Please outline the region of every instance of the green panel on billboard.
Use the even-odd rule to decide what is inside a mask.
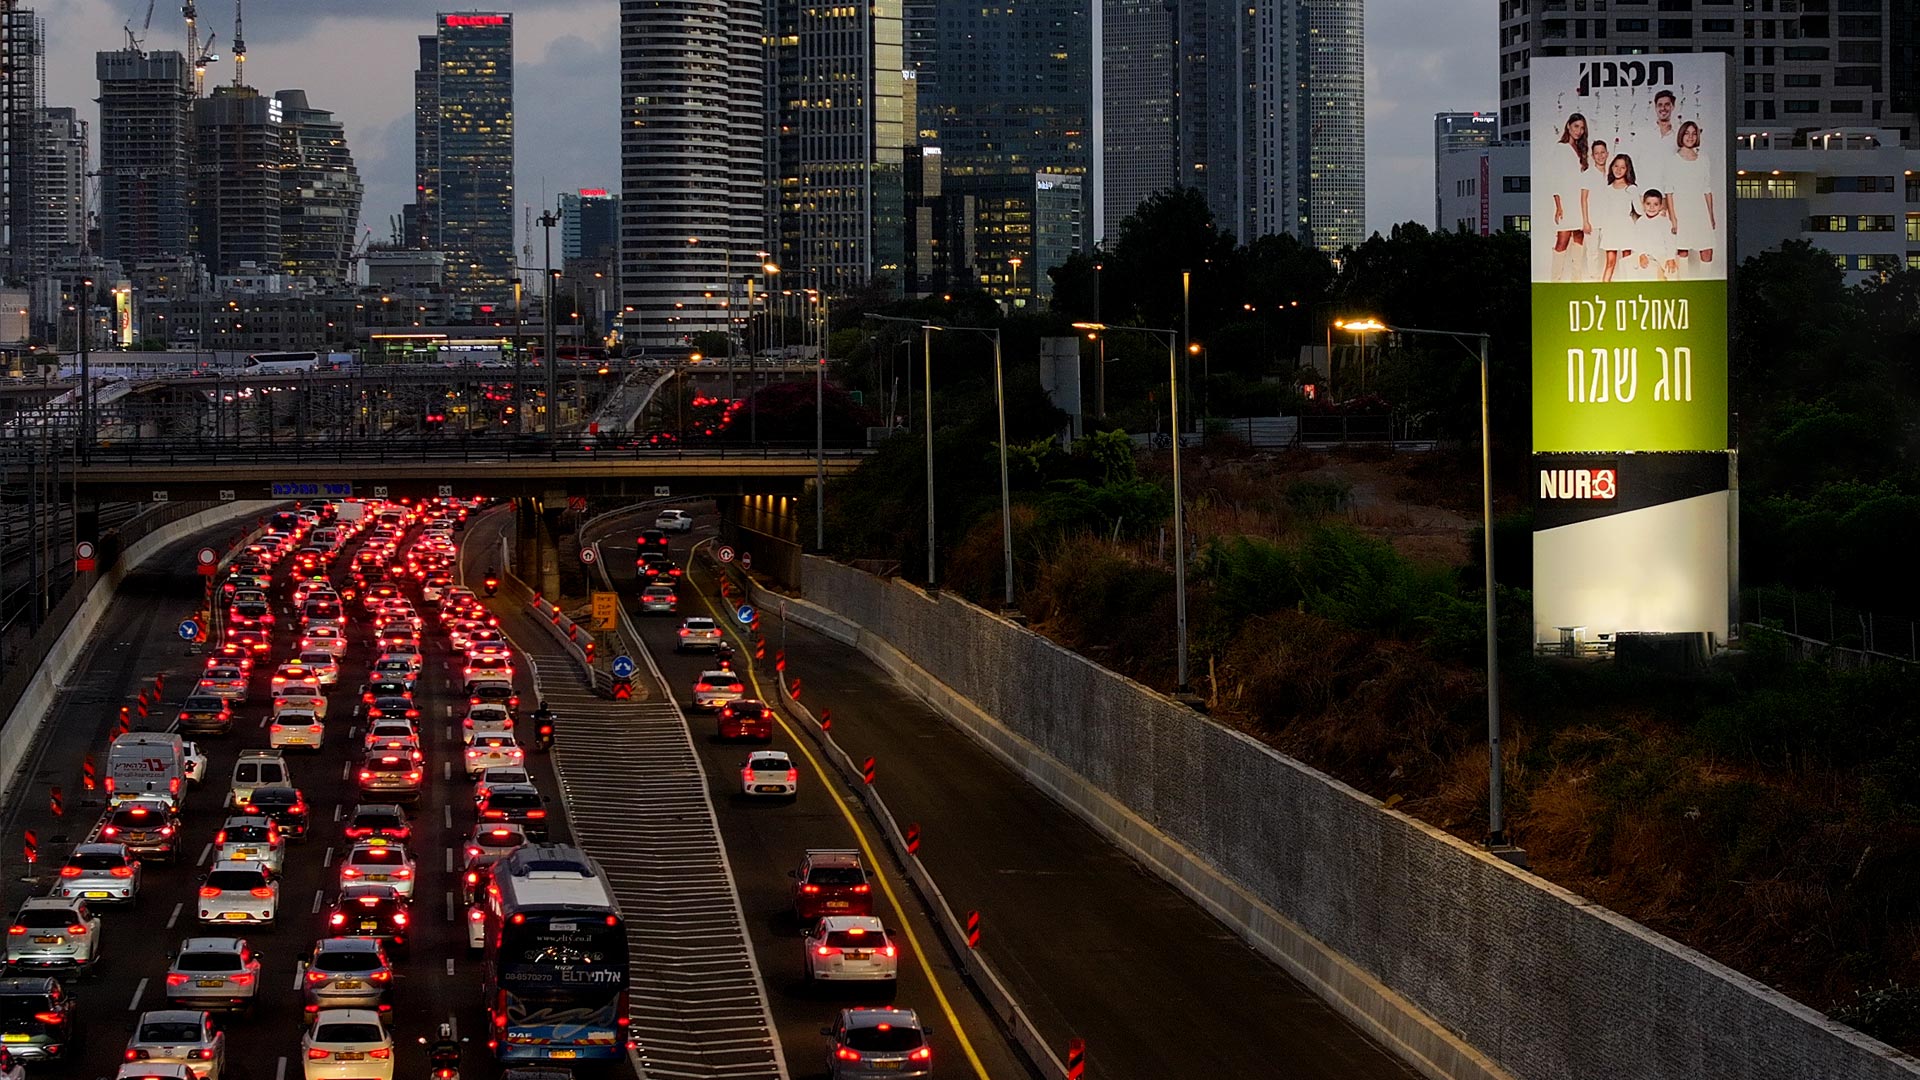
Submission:
[[[1728,437],[1727,284],[1723,279],[1669,282],[1535,283],[1532,287],[1533,448],[1534,452],[1725,451]]]

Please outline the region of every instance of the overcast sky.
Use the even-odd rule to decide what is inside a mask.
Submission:
[[[264,91],[305,88],[314,107],[332,110],[346,125],[348,140],[368,189],[363,222],[382,240],[412,188],[411,75],[417,65],[417,36],[433,31],[435,11],[458,7],[432,0],[251,0],[246,7],[247,81]],[[1368,228],[1382,230],[1408,218],[1432,225],[1432,113],[1447,109],[1496,108],[1496,6],[1488,0],[1367,0]],[[515,12],[519,202],[545,206],[557,192],[580,187],[618,188],[617,111],[617,3],[613,0],[513,0],[484,7]],[[145,0],[27,0],[48,24],[48,104],[78,107],[82,116],[98,124],[93,53],[125,43],[124,24],[139,31]],[[231,81],[232,4],[227,0],[199,0],[201,32],[214,31],[222,61],[209,69],[208,83]],[[157,0],[145,47],[185,49],[179,0]]]

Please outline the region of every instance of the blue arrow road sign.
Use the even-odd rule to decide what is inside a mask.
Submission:
[[[200,631],[200,627],[197,621],[189,619],[181,622],[178,628],[178,634],[183,640],[192,641],[198,638]]]
[[[754,620],[756,613],[755,609],[750,605],[742,604],[736,611],[736,618],[739,623],[743,625],[750,625]]]
[[[612,672],[615,678],[624,679],[630,678],[635,672],[635,663],[631,657],[626,655],[619,655],[612,660]]]

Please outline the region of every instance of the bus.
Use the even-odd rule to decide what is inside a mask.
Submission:
[[[482,951],[489,1048],[502,1063],[541,1061],[611,1061],[623,1058],[629,1047],[627,930],[602,868],[580,849],[562,845],[527,845],[495,864],[474,912],[483,920]]]
[[[272,374],[327,370],[331,367],[330,359],[317,352],[268,352],[249,354],[242,363],[242,374]]]

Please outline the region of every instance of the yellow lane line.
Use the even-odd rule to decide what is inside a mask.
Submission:
[[[864,828],[838,789],[833,777],[812,751],[806,739],[790,725],[785,716],[776,709],[774,718],[820,778],[822,787],[832,798],[855,835],[869,866],[895,910],[913,953],[964,1053],[980,1080],[992,1080],[968,1037],[956,1012],[940,984],[912,927],[912,922],[886,875]],[[748,658],[747,674],[761,701],[773,701],[764,692],[751,662],[752,646],[738,631],[731,620],[723,616],[704,591],[696,587],[695,592],[720,626],[740,643],[740,655]],[[710,537],[693,545],[693,549],[712,541]],[[689,557],[687,569],[690,576],[694,560]]]

